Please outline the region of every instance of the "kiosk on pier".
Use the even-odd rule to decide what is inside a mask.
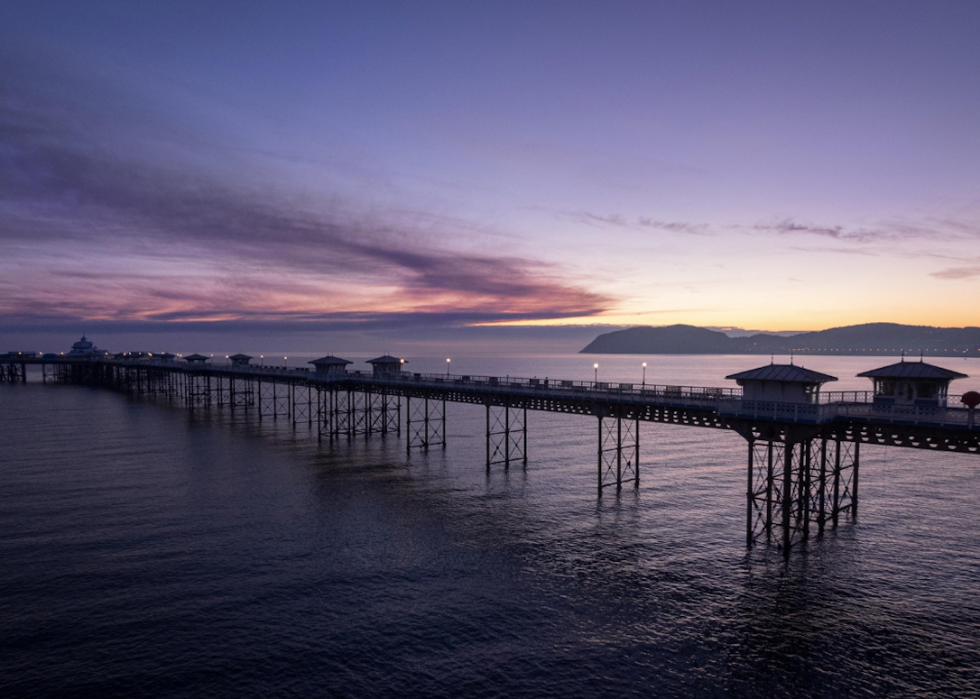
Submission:
[[[314,370],[317,375],[346,375],[346,366],[352,363],[351,361],[331,355],[328,355],[324,357],[308,362],[314,366]]]
[[[965,374],[922,362],[905,362],[903,357],[902,362],[860,373],[856,376],[871,378],[874,383],[874,393],[873,400],[875,405],[918,406],[928,407],[935,406],[945,406],[950,382],[955,379],[968,378]]]
[[[388,355],[384,355],[366,362],[372,365],[373,369],[373,375],[376,376],[396,373],[400,373],[402,365],[406,363],[406,360]]]

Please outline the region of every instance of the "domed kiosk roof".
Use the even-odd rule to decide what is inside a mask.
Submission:
[[[951,380],[969,377],[965,374],[922,362],[902,362],[897,363],[857,374],[858,377],[899,379]]]
[[[310,361],[309,363],[316,366],[321,365],[337,365],[342,366],[352,364],[351,361],[331,355],[330,355]]]
[[[725,377],[739,382],[746,381],[774,381],[788,383],[820,384],[832,381],[838,381],[837,377],[807,369],[791,364],[783,364],[779,365],[772,364],[734,374]]]
[[[398,364],[408,363],[406,360],[388,355],[383,355],[381,356],[366,362],[373,365]]]

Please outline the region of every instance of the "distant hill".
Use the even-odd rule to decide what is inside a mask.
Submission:
[[[943,328],[885,323],[871,323],[796,334],[789,337],[766,333],[760,333],[744,337],[730,337],[723,332],[687,325],[631,328],[600,335],[580,352],[594,354],[764,354],[899,355],[902,351],[911,356],[980,356],[980,327]]]

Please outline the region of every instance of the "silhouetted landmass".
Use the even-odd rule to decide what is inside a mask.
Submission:
[[[598,335],[581,353],[604,354],[776,354],[897,355],[904,351],[909,356],[980,356],[980,327],[943,328],[885,323],[871,323],[796,334],[788,337],[765,333],[736,338],[729,337],[725,333],[688,325],[676,325],[660,327],[639,327]]]

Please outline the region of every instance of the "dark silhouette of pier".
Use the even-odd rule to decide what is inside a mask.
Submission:
[[[949,380],[963,375],[932,367],[948,375],[944,382],[932,380],[933,397],[923,400],[896,401],[894,384],[877,378],[874,391],[821,392],[821,383],[835,378],[788,365],[773,365],[731,376],[743,387],[726,388],[464,375],[410,373],[402,371],[405,361],[387,356],[372,360],[373,372],[347,372],[348,361],[329,356],[314,362],[315,370],[250,365],[247,355],[236,355],[231,365],[213,365],[203,356],[114,356],[0,355],[0,381],[27,382],[27,366],[39,365],[42,381],[97,386],[136,396],[161,396],[192,411],[225,410],[317,429],[318,440],[405,433],[407,450],[446,447],[446,403],[484,405],[486,412],[486,467],[527,464],[527,411],[545,411],[597,418],[597,489],[640,485],[640,421],[735,431],[747,441],[746,540],[748,547],[761,539],[776,541],[787,553],[794,544],[858,514],[861,446],[865,444],[980,455],[980,433],[972,407],[959,407],[956,396],[945,395]]]

